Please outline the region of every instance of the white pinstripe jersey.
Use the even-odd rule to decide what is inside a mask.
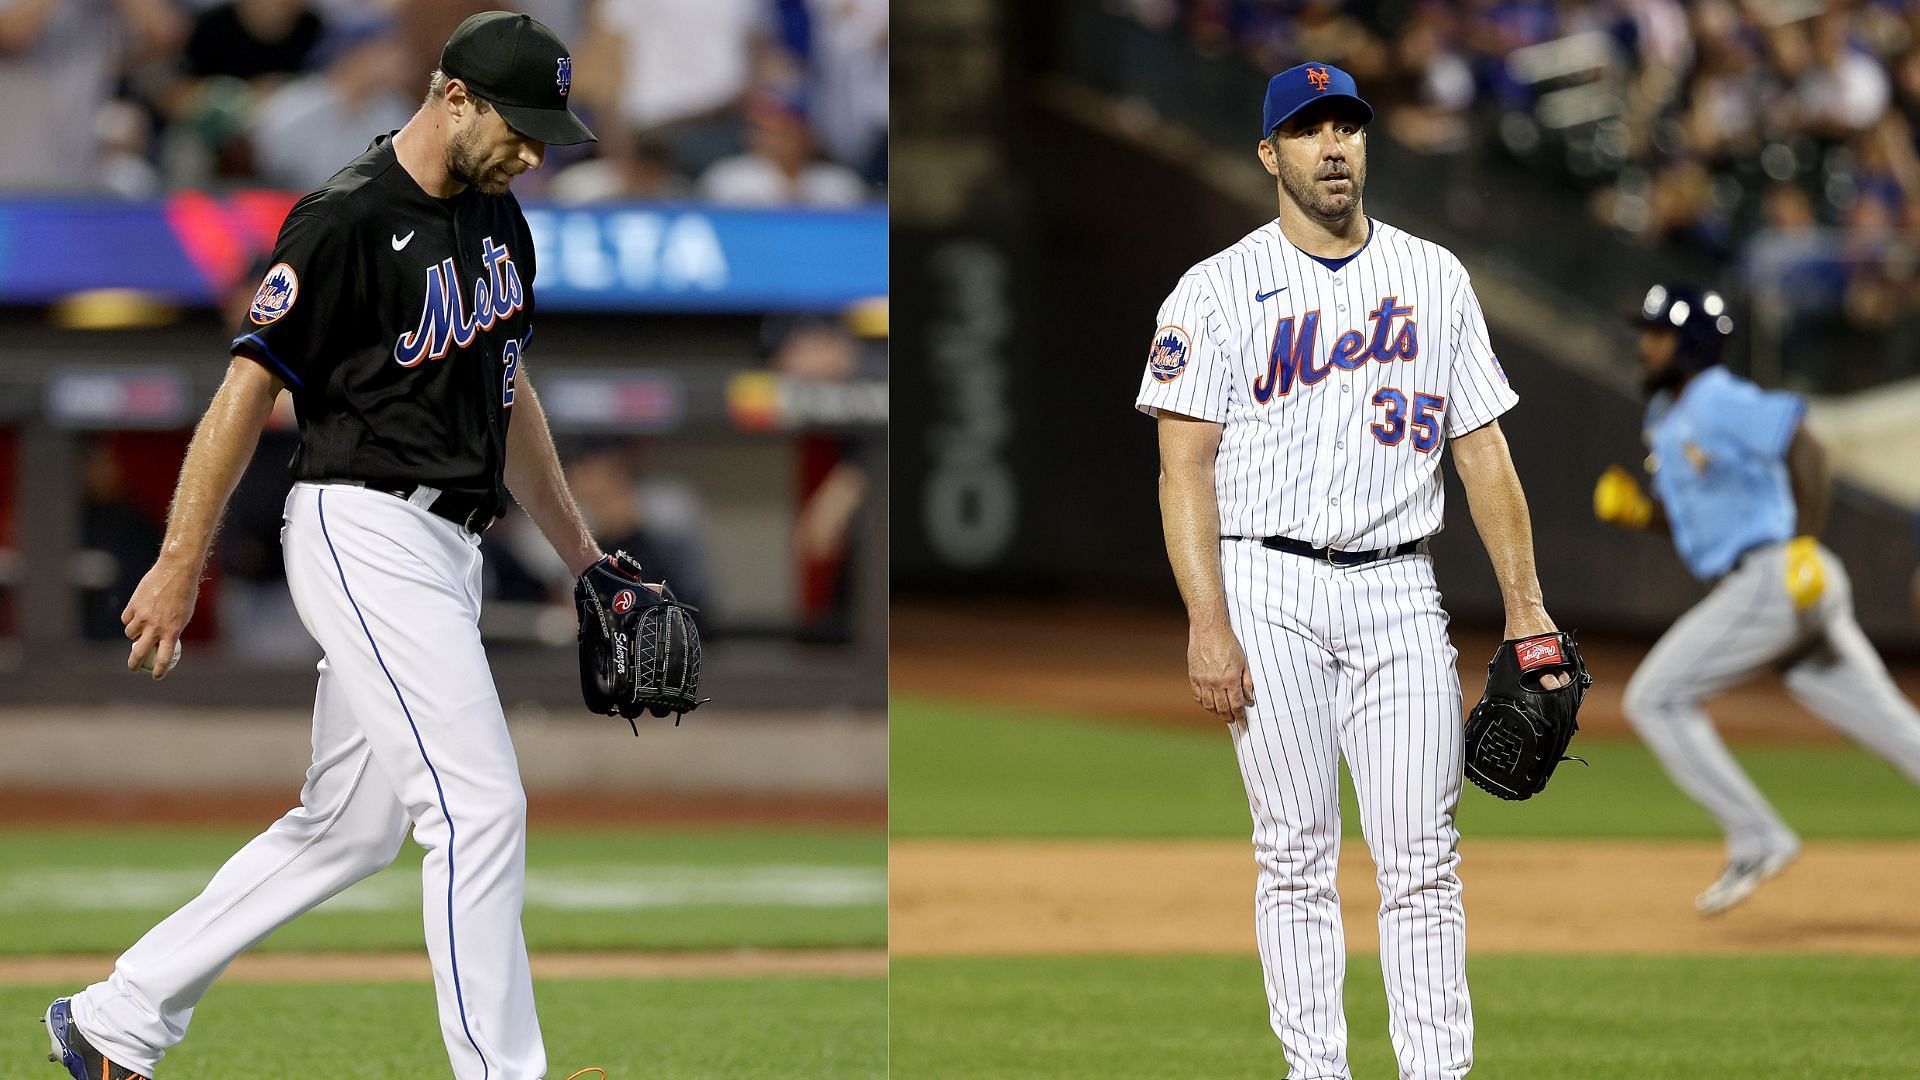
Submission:
[[[1280,536],[1343,550],[1373,550],[1432,535],[1442,526],[1440,450],[1447,439],[1486,425],[1517,402],[1491,347],[1482,311],[1462,265],[1447,249],[1370,218],[1370,235],[1360,251],[1336,271],[1294,247],[1272,221],[1187,272],[1162,306],[1136,406],[1151,415],[1166,411],[1224,424],[1214,476],[1223,535]]]

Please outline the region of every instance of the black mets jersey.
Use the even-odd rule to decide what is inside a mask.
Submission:
[[[293,479],[416,483],[491,500],[495,515],[507,505],[503,477],[507,433],[520,357],[530,338],[534,253],[528,226],[513,195],[489,196],[472,187],[446,200],[428,195],[398,163],[390,134],[291,209],[233,352],[265,365],[291,388],[302,441],[291,466]]]

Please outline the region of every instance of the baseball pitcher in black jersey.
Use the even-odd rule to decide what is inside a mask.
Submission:
[[[186,453],[161,553],[124,610],[130,670],[171,671],[220,516],[280,392],[290,391],[301,435],[282,535],[290,588],[304,624],[324,650],[314,712],[313,759],[298,806],[234,856],[198,896],[127,950],[106,980],[53,1003],[46,1015],[54,1054],[76,1080],[149,1075],[185,1034],[196,1003],[231,960],[288,921],[392,862],[408,832],[425,848],[423,917],[452,1073],[463,1080],[527,1080],[545,1076],[546,1062],[520,923],[524,887],[525,795],[476,624],[481,601],[479,536],[515,498],[576,575],[603,557],[570,496],[526,364],[535,304],[535,252],[510,182],[542,163],[546,145],[588,142],[594,136],[567,108],[573,60],[552,31],[525,15],[491,11],[466,20],[448,42],[419,112],[295,206],[285,223],[228,370]]]

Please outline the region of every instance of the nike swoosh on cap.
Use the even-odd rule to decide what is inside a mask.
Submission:
[[[1282,286],[1273,290],[1265,292],[1256,292],[1256,302],[1262,302],[1286,290],[1288,286]]]
[[[399,251],[405,248],[410,242],[417,230],[411,230],[405,237],[395,236],[391,238],[391,243],[394,251]]]

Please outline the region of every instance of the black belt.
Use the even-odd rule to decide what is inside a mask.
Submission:
[[[435,489],[438,493],[431,501],[425,504],[424,509],[473,533],[485,532],[498,517],[493,511],[493,501],[490,497]],[[403,481],[372,481],[348,479],[331,479],[318,482],[357,486],[388,494],[411,503],[421,488],[432,486]]]
[[[1223,540],[1255,540],[1267,548],[1315,559],[1323,559],[1335,567],[1350,567],[1368,564],[1379,560],[1427,551],[1428,537],[1410,541],[1389,548],[1366,551],[1345,551],[1323,547],[1315,547],[1304,542],[1281,536],[1265,537],[1253,537],[1222,535]]]

